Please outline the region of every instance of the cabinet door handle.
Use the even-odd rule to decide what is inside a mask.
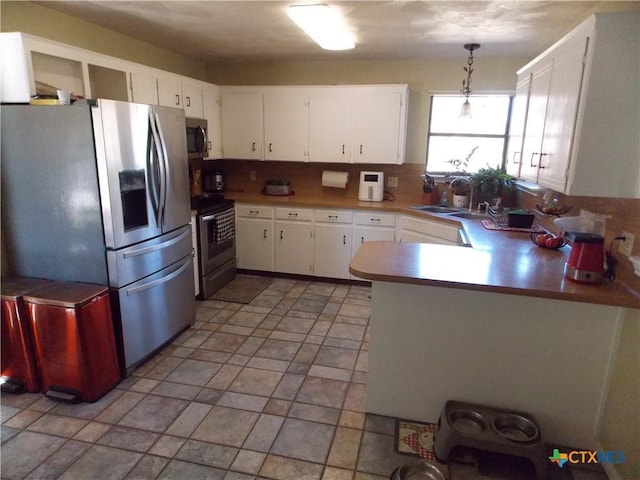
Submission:
[[[344,156],[345,152],[345,146],[343,143],[342,148],[342,153]]]
[[[518,151],[514,151],[512,162],[512,163],[516,165],[520,163],[521,162],[516,161],[516,156],[521,153]]]
[[[263,234],[263,238],[266,239],[267,237],[267,229],[264,229]]]
[[[346,245],[346,235],[343,235],[343,245]]]
[[[269,143],[269,148],[268,146],[269,153],[272,153],[272,143]]]
[[[364,242],[364,238],[365,237],[361,236],[361,244],[365,243]]]
[[[283,240],[283,230],[281,230],[280,233],[280,240]]]
[[[530,162],[530,167],[537,167],[537,165],[533,163],[533,159],[535,155],[539,155],[539,153],[535,152],[534,151],[531,155]]]
[[[363,153],[363,146],[361,143],[359,151],[360,155],[364,154]]]
[[[185,97],[187,98],[187,107],[190,107],[191,106],[190,102],[190,98],[189,96]]]
[[[540,160],[538,168],[543,169],[547,168],[547,167],[542,165],[543,157],[546,156],[551,155],[547,153],[540,153]]]
[[[252,150],[250,151],[255,152],[256,150],[256,144],[254,141],[252,144]]]
[[[176,106],[179,106],[180,104],[180,97],[177,93],[176,95]]]

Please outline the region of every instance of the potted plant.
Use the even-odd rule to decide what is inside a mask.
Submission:
[[[453,207],[464,208],[468,206],[469,193],[471,193],[472,185],[471,180],[467,177],[459,176],[461,177],[455,177],[450,183],[450,189],[452,190],[453,200]]]
[[[494,167],[487,166],[478,170],[471,178],[473,186],[479,190],[478,200],[482,201],[484,198],[494,206],[500,206],[503,194],[515,190],[514,178],[507,173],[505,168],[498,165]]]

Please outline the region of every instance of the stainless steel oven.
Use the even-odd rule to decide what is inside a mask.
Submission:
[[[192,118],[186,118],[186,133],[188,157],[190,159],[203,159],[208,157],[208,152],[210,147],[210,143],[208,137],[208,123],[206,119]]]
[[[221,203],[207,207],[198,210],[197,219],[199,265],[200,269],[200,290],[202,298],[209,297],[236,276],[235,216],[234,200],[223,200]]]

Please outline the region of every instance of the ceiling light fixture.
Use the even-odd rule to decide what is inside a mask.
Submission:
[[[464,44],[464,48],[469,51],[469,56],[467,60],[467,66],[463,68],[467,74],[467,78],[462,80],[462,87],[461,92],[465,97],[465,101],[461,108],[459,116],[460,119],[472,119],[471,106],[469,102],[469,96],[471,95],[472,91],[470,87],[471,83],[473,70],[472,66],[474,60],[473,55],[473,51],[480,48],[480,44],[474,43]]]
[[[317,43],[324,49],[329,50],[347,50],[355,47],[355,42],[352,34],[337,11],[326,4],[316,4],[312,5],[296,5],[288,7],[287,15]]]

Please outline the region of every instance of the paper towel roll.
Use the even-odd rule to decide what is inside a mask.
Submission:
[[[322,174],[322,187],[344,188],[343,189],[347,187],[348,179],[348,172],[336,171],[331,171],[325,170]]]

